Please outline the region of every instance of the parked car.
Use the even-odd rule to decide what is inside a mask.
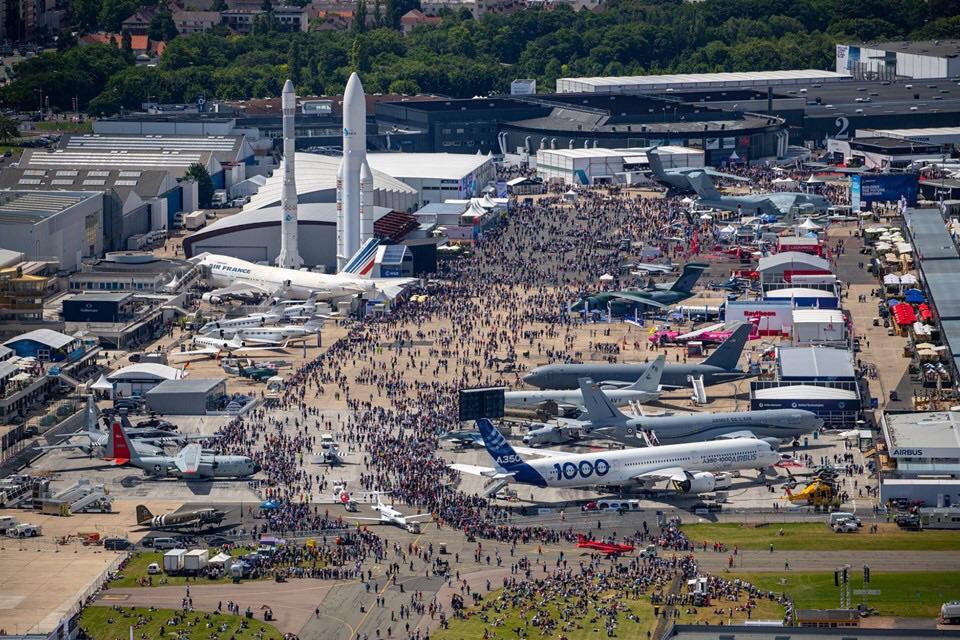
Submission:
[[[235,544],[233,540],[224,536],[220,535],[215,535],[206,537],[206,544],[211,547],[220,547],[229,546],[231,547]]]
[[[105,538],[103,541],[103,546],[105,550],[111,550],[120,551],[125,550],[131,546],[130,541],[124,538],[119,538],[116,537],[112,538]]]
[[[155,550],[168,550],[183,547],[182,543],[178,539],[167,537],[156,537],[152,539],[152,545]]]

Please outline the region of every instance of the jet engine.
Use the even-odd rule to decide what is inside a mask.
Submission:
[[[206,302],[217,305],[221,304],[223,301],[220,296],[215,295],[210,292],[202,294],[202,302]]]
[[[683,494],[697,494],[708,493],[714,490],[716,486],[716,477],[711,472],[699,472],[694,474],[686,473],[686,479],[681,481],[673,481],[674,487]]]

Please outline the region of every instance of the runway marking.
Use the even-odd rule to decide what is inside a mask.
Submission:
[[[349,628],[351,633],[350,637],[352,638],[358,634],[356,629],[351,625],[347,622],[341,618],[325,613],[321,613],[320,618],[329,618],[339,622]]]
[[[374,608],[369,608],[361,619],[356,628],[352,630],[351,638],[359,637],[359,631],[365,623],[366,620],[372,612]],[[382,589],[375,594],[378,596],[382,595],[390,586],[390,580],[385,578],[385,583]],[[412,544],[415,545],[419,545],[420,540],[424,535],[424,533],[420,533]]]
[[[124,601],[129,599],[129,594],[116,594],[108,595],[106,594],[102,596],[101,595],[100,600],[107,601]]]

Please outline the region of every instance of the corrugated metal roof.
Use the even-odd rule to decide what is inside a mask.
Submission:
[[[191,378],[171,380],[165,380],[145,393],[146,396],[164,395],[171,395],[187,393],[209,393],[226,380],[226,378],[223,377],[219,378]]]
[[[820,378],[851,379],[855,377],[851,353],[847,350],[823,347],[780,347],[779,352],[779,365],[782,378],[802,378],[815,379]]]
[[[951,236],[945,226],[944,218],[938,209],[908,209],[904,215],[907,222],[907,227],[917,256],[924,260],[954,259],[958,258],[958,252]]]
[[[19,371],[19,366],[14,362],[8,360],[6,361],[0,361],[0,379],[13,375]]]
[[[557,79],[557,92],[562,93],[600,91],[609,91],[613,88],[653,88],[677,86],[705,87],[730,85],[743,86],[767,83],[775,84],[798,83],[809,81],[848,81],[852,76],[831,71],[805,69],[801,70],[683,74],[633,76],[622,76],[563,78]]]

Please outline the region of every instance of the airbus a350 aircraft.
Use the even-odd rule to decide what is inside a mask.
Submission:
[[[303,296],[314,295],[319,300],[331,300],[358,294],[383,295],[391,299],[400,294],[405,286],[415,281],[411,278],[386,278],[372,279],[368,277],[376,257],[378,241],[372,238],[354,255],[341,272],[335,275],[255,264],[238,258],[207,253],[201,254],[189,260],[205,268],[208,274],[207,281],[216,288],[203,296],[205,300],[216,303],[230,296],[254,293],[264,295],[270,295],[282,289]]]
[[[537,449],[514,449],[488,419],[482,419],[477,422],[487,450],[496,465],[492,468],[459,463],[449,464],[450,468],[461,472],[511,483],[553,488],[577,488],[618,487],[650,489],[658,482],[667,481],[679,492],[698,494],[713,491],[716,485],[715,472],[770,468],[779,461],[779,455],[763,440],[743,438],[579,454]],[[522,455],[539,456],[535,459],[526,459]]]

